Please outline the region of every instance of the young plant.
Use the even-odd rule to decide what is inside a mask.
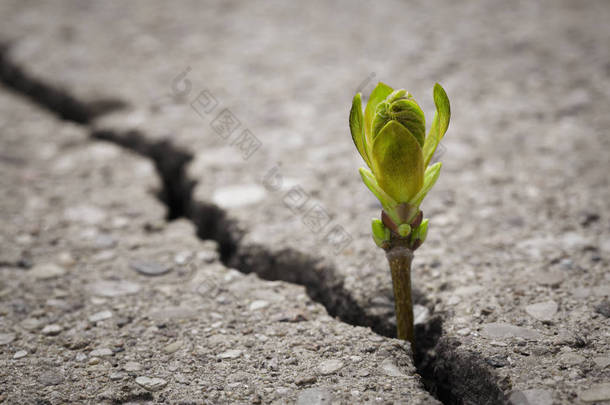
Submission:
[[[360,168],[359,172],[364,183],[379,200],[382,206],[381,219],[372,219],[372,232],[375,243],[385,250],[393,281],[398,338],[409,341],[413,348],[415,344],[411,284],[411,265],[414,251],[425,241],[428,229],[428,219],[424,219],[419,206],[440,175],[441,162],[428,166],[438,145],[448,128],[450,116],[449,100],[444,90],[439,84],[435,84],[433,94],[436,112],[427,135],[425,129],[425,118],[423,112],[410,93],[403,90],[395,90],[380,82],[371,94],[363,114],[360,92],[354,97],[349,119],[351,134],[357,149],[369,168]]]

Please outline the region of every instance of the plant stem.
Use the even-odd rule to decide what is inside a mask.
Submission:
[[[413,257],[413,252],[410,248],[399,245],[395,245],[389,247],[386,251],[386,255],[390,268],[392,277],[395,303],[395,307],[397,326],[397,338],[409,341],[414,352],[415,348],[414,321],[411,282],[411,265]]]

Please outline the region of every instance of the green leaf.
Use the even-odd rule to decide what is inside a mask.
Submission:
[[[423,147],[425,138],[425,119],[424,114],[420,107],[414,100],[404,98],[390,102],[384,101],[378,105],[376,114],[374,117],[372,127],[373,141],[382,128],[391,120],[396,120],[409,130],[417,140],[421,147]]]
[[[424,170],[422,149],[414,136],[402,125],[396,121],[390,121],[380,132],[375,139],[372,149],[371,161],[378,185],[390,196],[398,202],[407,202],[416,195],[423,185]]]
[[[372,232],[375,237],[379,239],[384,240],[386,235],[385,229],[386,229],[382,221],[378,219],[373,219],[371,224],[372,228]]]
[[[376,88],[372,92],[369,97],[369,99],[365,108],[364,117],[364,125],[365,135],[369,156],[370,158],[370,150],[372,147],[372,131],[373,119],[375,115],[377,105],[384,100],[393,92],[392,88],[381,82],[379,82]]]
[[[390,231],[386,228],[381,220],[377,219],[373,219],[371,224],[372,226],[372,235],[373,239],[378,246],[383,248],[390,240]]]
[[[350,129],[353,141],[360,154],[369,167],[371,167],[370,161],[368,157],[366,145],[366,140],[364,130],[364,122],[361,101],[361,94],[358,93],[354,96],[349,118]]]
[[[378,199],[381,203],[384,208],[391,208],[396,206],[397,202],[384,191],[378,184],[375,178],[372,173],[368,170],[364,168],[360,168],[359,171],[363,181],[369,189]]]
[[[428,134],[425,140],[423,149],[424,157],[424,166],[427,166],[432,158],[437,147],[447,130],[450,119],[450,104],[446,92],[437,82],[434,87],[433,95],[436,108],[436,112]]]
[[[416,235],[416,239],[420,240],[422,244],[423,243],[427,236],[429,219],[424,219],[420,225],[415,233]]]
[[[409,203],[415,206],[419,206],[430,190],[434,185],[438,178],[440,174],[440,170],[442,166],[442,162],[438,162],[433,165],[428,167],[425,172],[424,177],[423,187],[421,189]]]

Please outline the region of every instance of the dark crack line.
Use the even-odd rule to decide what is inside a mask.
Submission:
[[[152,142],[136,131],[123,133],[107,130],[94,130],[88,125],[102,115],[127,107],[124,102],[114,99],[105,99],[83,103],[63,88],[47,83],[33,76],[10,59],[8,46],[0,44],[0,81],[8,88],[62,119],[86,126],[92,138],[111,142],[152,160],[163,184],[158,196],[168,208],[167,219],[171,220],[184,217],[195,224],[199,238],[214,240],[219,244],[221,262],[244,273],[255,273],[263,279],[284,281],[304,286],[311,299],[323,305],[330,315],[351,325],[369,327],[375,332],[386,337],[395,337],[395,327],[386,318],[367,314],[344,287],[343,282],[334,268],[320,266],[320,261],[313,256],[289,249],[274,253],[262,245],[241,245],[241,237],[243,232],[222,208],[210,203],[198,203],[191,197],[195,181],[187,177],[185,167],[192,159],[193,155],[176,147],[169,141]],[[414,362],[426,389],[444,404],[501,404],[507,401],[497,377],[478,354],[457,349],[461,342],[443,336],[442,319],[437,313],[424,325],[416,327],[417,350],[414,354]]]
[[[0,43],[0,79],[5,86],[22,95],[27,97],[36,104],[41,106],[63,119],[85,125],[91,122],[94,118],[116,110],[124,108],[126,104],[117,99],[108,98],[87,102],[82,102],[61,88],[45,82],[31,75],[10,60],[10,53],[11,45],[7,43]]]

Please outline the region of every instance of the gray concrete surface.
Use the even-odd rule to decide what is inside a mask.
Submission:
[[[88,4],[65,2],[24,7],[21,2],[4,2],[1,10],[11,21],[0,28],[1,38],[13,44],[5,55],[5,66],[19,67],[19,74],[2,73],[5,83],[70,119],[85,121],[98,137],[111,140],[153,158],[159,168],[171,215],[189,217],[201,237],[218,241],[224,264],[268,278],[305,285],[308,295],[344,322],[371,327],[383,336],[393,334],[391,284],[382,253],[375,249],[369,235],[369,222],[380,210],[357,176],[359,160],[347,131],[347,111],[354,91],[369,92],[377,79],[411,90],[431,117],[431,85],[442,82],[452,102],[452,121],[443,149],[444,168],[439,183],[422,208],[431,219],[429,239],[416,256],[414,279],[422,322],[417,365],[430,390],[446,403],[498,403],[503,397],[515,403],[587,403],[608,400],[608,304],[609,286],[608,145],[610,77],[608,48],[610,7],[603,0],[583,4],[570,1],[458,3],[439,1],[416,4],[394,1],[375,5],[347,2],[288,5],[265,2],[163,5],[144,2]],[[217,117],[226,108],[240,125],[230,133],[219,129]],[[56,93],[71,95],[76,102],[57,102]],[[127,107],[103,115],[118,100]],[[33,77],[48,87],[31,86]]]
[[[120,403],[144,401],[150,403],[265,403],[396,402],[430,404],[437,403],[421,386],[404,343],[378,336],[366,328],[351,326],[329,317],[324,308],[310,299],[301,287],[242,274],[219,263],[216,242],[198,240],[192,223],[182,220],[165,223],[165,209],[152,192],[160,187],[152,162],[108,143],[90,140],[85,129],[58,120],[17,96],[2,92],[0,98],[3,120],[3,207],[0,299],[2,311],[0,321],[0,399],[4,403]]]

